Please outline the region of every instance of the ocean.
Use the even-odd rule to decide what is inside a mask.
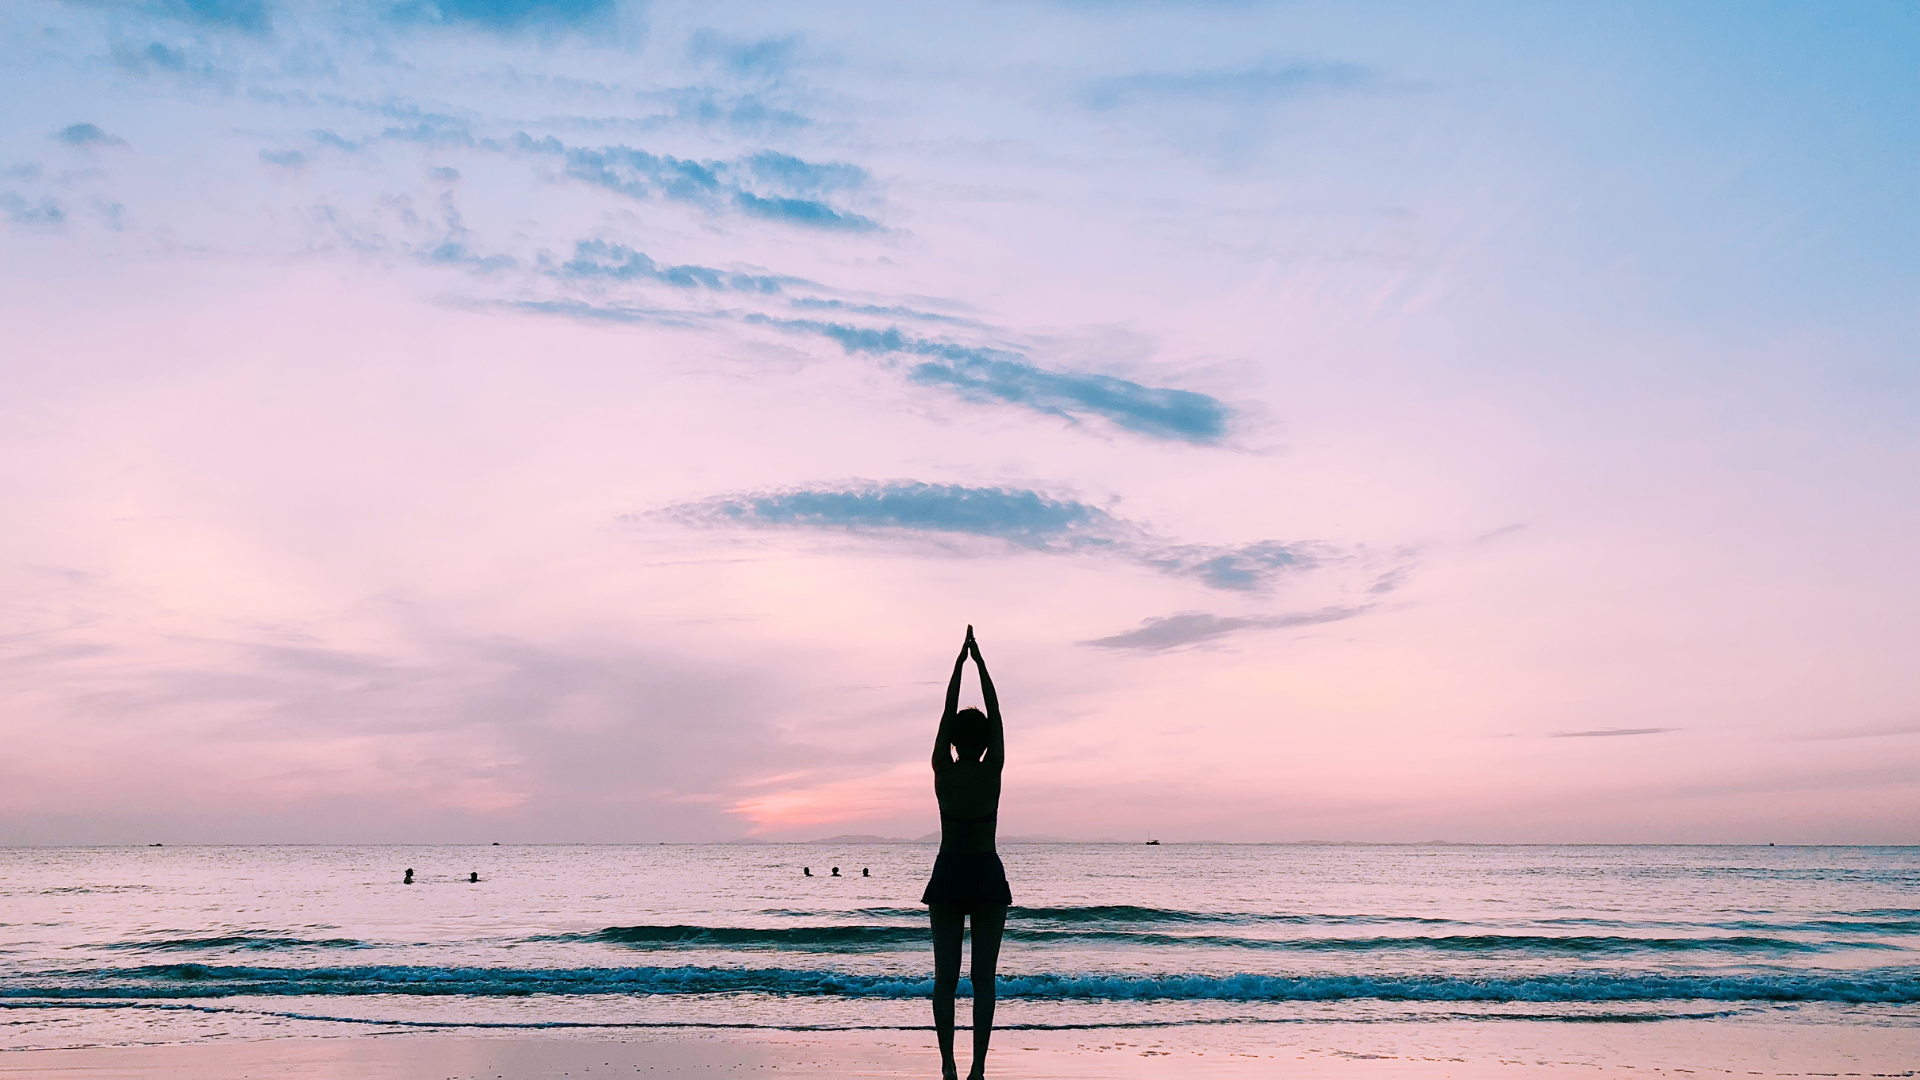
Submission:
[[[930,945],[920,893],[935,852],[930,844],[633,846],[16,848],[0,851],[0,997],[7,1048],[114,1046],[200,1039],[418,1032],[607,1034],[638,1029],[909,1030],[929,1028]],[[1920,848],[1014,844],[1002,849],[1016,900],[1002,952],[999,1027],[1005,1030],[1238,1030],[1322,1021],[1642,1024],[1719,1018],[1920,1030]]]

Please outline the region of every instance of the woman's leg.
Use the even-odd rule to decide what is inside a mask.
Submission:
[[[985,1063],[991,1038],[996,1000],[997,961],[1005,924],[1007,908],[1001,905],[986,904],[976,907],[972,913],[972,955],[971,978],[973,989],[972,1025],[973,1031],[973,1063],[969,1074],[970,1080],[978,1080],[985,1076]]]
[[[934,947],[935,970],[933,994],[933,1011],[942,1063],[942,1076],[948,1080],[958,1077],[954,1055],[955,998],[960,966],[965,913],[951,903],[931,902],[929,906]]]

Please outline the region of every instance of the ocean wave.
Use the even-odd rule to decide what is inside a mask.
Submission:
[[[412,966],[285,968],[180,964],[132,968],[19,974],[0,979],[0,999],[162,999],[285,996],[374,995],[516,997],[539,995],[667,995],[755,993],[782,996],[835,996],[853,998],[917,998],[930,996],[931,978],[817,970],[696,967],[559,968],[463,968]],[[1031,999],[1285,1001],[1374,1000],[1428,1002],[1628,1002],[1669,1000],[1920,1004],[1920,970],[1907,968],[1852,972],[1708,974],[1581,972],[1481,978],[1405,974],[1347,975],[1188,975],[1010,974],[997,981],[999,997]]]
[[[108,950],[144,951],[192,951],[218,949],[273,950],[309,948],[328,949],[360,949],[373,947],[366,942],[345,938],[311,939],[275,935],[265,932],[194,937],[141,939],[103,943],[93,947]]]
[[[1172,924],[1294,925],[1307,926],[1397,926],[1525,929],[1530,928],[1586,927],[1620,930],[1766,931],[1773,933],[1814,933],[1839,931],[1892,934],[1920,933],[1920,911],[1901,909],[1875,909],[1818,913],[1796,920],[1741,919],[1721,921],[1571,917],[1524,919],[1466,919],[1361,913],[1266,913],[1182,910],[1130,905],[1011,907],[1008,913],[1010,926],[1099,923],[1129,925]],[[759,914],[774,918],[894,919],[926,926],[925,908],[872,907],[839,911],[778,908],[762,910]]]
[[[1463,925],[1456,921],[1442,918],[1359,914],[1207,912],[1125,905],[1088,905],[1084,906],[1013,907],[1007,912],[1010,922],[1027,921],[1078,923],[1096,922],[1117,923],[1245,923],[1302,925],[1375,925],[1398,924],[1427,925]]]
[[[1612,955],[1640,952],[1750,954],[1817,953],[1843,949],[1901,950],[1901,946],[1878,941],[1812,941],[1763,936],[1657,937],[1579,935],[1477,934],[1435,936],[1257,938],[1204,934],[1177,935],[1141,930],[1117,930],[1085,926],[1068,929],[1035,928],[1013,924],[1005,932],[1009,940],[1043,943],[1098,943],[1145,947],[1232,948],[1274,951],[1351,953],[1411,950],[1469,954]],[[534,936],[529,941],[602,942],[642,949],[741,949],[860,952],[924,945],[929,936],[925,926],[885,925],[824,925],[770,928],[673,924],[612,927],[589,933]]]
[[[538,936],[529,940],[562,941],[595,941],[643,947],[710,947],[815,948],[854,949],[924,944],[930,937],[926,926],[875,925],[834,925],[763,928],[677,925],[610,927],[587,934]]]
[[[378,1017],[309,1011],[161,1001],[0,1001],[0,1010],[158,1010],[251,1016],[400,1029],[549,1030],[558,1029],[710,1029],[810,1032],[821,1031],[933,1031],[931,1024],[727,1020],[715,1017],[701,1019],[543,1020],[430,1019],[414,1017]],[[1440,1012],[1425,1011],[1412,1015],[1427,1021],[1527,1021],[1605,1023],[1647,1023],[1674,1020],[1717,1019],[1741,1014],[1743,1008],[1714,1008],[1707,1011],[1641,1007],[1622,1011],[1598,1011],[1591,1009],[1564,1009],[1535,1012],[1450,1008]],[[996,1031],[1128,1030],[1241,1025],[1268,1021],[1243,1015],[1164,1018],[1130,1017],[1114,1019],[997,1022]],[[963,1021],[958,1029],[971,1030]]]

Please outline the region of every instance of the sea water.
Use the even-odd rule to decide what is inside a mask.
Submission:
[[[187,847],[0,849],[0,1046],[43,1047],[360,1032],[609,1033],[638,1028],[907,1029],[928,1027],[931,957],[925,909],[917,902],[935,851],[925,844],[653,846]],[[1015,898],[1000,959],[1000,1028],[1185,1028],[1333,1021],[1645,1021],[1757,1017],[1827,1025],[1920,1028],[1920,849],[1855,847],[1646,847],[1017,844],[1002,850]]]

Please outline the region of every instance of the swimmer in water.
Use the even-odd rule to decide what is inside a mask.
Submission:
[[[476,883],[480,880],[476,871],[470,874],[469,883]]]
[[[411,868],[407,868],[404,873],[403,884],[410,885],[414,883],[414,875],[415,871]]]
[[[941,845],[922,902],[929,906],[934,951],[933,1009],[944,1080],[958,1080],[954,1054],[955,1000],[966,924],[971,921],[973,1006],[972,1028],[973,1058],[969,1080],[984,1078],[995,1007],[997,959],[1012,895],[995,844],[1004,754],[1003,726],[995,690],[970,625],[954,666],[931,759],[941,824]],[[963,675],[969,656],[977,666],[986,711],[957,708]]]
[[[831,868],[831,876],[836,877],[840,877],[840,869],[836,866]]]
[[[809,877],[813,877],[810,867],[803,867],[803,875]]]
[[[862,874],[863,878],[870,877],[870,873],[868,868],[862,867]]]

